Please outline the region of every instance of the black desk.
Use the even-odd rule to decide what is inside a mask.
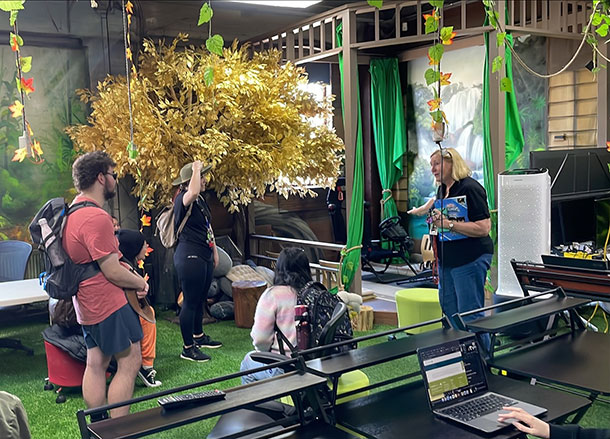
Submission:
[[[439,438],[464,439],[483,438],[506,439],[518,437],[523,434],[511,426],[493,435],[484,434],[436,417],[432,414],[427,403],[423,382],[419,380],[405,385],[341,404],[336,407],[335,411],[337,422],[367,437],[382,439],[402,439],[407,437],[411,439],[432,439]],[[562,419],[574,412],[586,409],[591,403],[587,398],[537,386],[532,386],[524,382],[500,376],[488,376],[490,389],[546,408],[548,412],[542,418],[547,421]]]
[[[307,361],[306,366],[309,371],[329,377],[335,377],[350,371],[390,361],[407,356],[415,354],[417,348],[430,346],[462,338],[471,334],[462,331],[450,329],[439,329],[430,331],[353,350],[323,358]]]
[[[122,417],[109,419],[90,424],[87,426],[92,438],[135,438],[144,436],[236,410],[240,408],[248,407],[254,404],[275,399],[288,394],[327,384],[327,379],[308,373],[291,372],[274,378],[226,390],[226,398],[209,404],[164,412],[161,407],[155,408],[133,413]]]
[[[527,346],[503,355],[498,355],[489,362],[491,366],[516,374],[566,385],[588,391],[605,395],[610,395],[610,335],[589,331],[578,331],[574,333],[569,333],[535,345]]]

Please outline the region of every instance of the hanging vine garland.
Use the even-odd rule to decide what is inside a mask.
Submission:
[[[34,139],[34,134],[26,117],[26,96],[29,100],[29,94],[35,91],[33,84],[33,78],[26,78],[24,74],[30,72],[32,65],[32,56],[23,57],[21,53],[21,48],[25,43],[19,34],[17,19],[19,11],[24,9],[25,0],[16,0],[12,1],[0,1],[0,9],[10,13],[9,19],[9,23],[12,29],[9,36],[9,43],[12,51],[15,52],[15,57],[17,70],[16,77],[16,85],[20,100],[15,100],[13,104],[8,107],[12,118],[22,118],[22,128],[23,132],[19,139],[19,144],[14,153],[12,161],[22,162],[27,156],[34,164],[40,164],[45,160],[42,158],[43,152],[40,142]]]

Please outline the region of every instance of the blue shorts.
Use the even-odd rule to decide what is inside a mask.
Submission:
[[[140,322],[138,316],[128,303],[124,305],[100,323],[92,325],[83,325],[82,328],[87,349],[91,349],[97,346],[100,348],[104,355],[111,356],[127,349],[131,344],[139,341],[143,338],[143,334]]]

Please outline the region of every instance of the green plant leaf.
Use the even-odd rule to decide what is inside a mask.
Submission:
[[[18,11],[16,10],[12,10],[10,13],[9,23],[11,27],[14,26],[17,20],[18,15]]]
[[[606,37],[608,34],[609,29],[609,25],[604,23],[605,24],[603,24],[597,28],[595,32],[599,34],[602,37]]]
[[[497,35],[497,39],[496,44],[497,42],[497,47],[502,47],[500,46],[504,45],[506,37],[506,32],[499,32]]]
[[[435,32],[438,30],[438,23],[440,22],[433,17],[434,16],[430,16],[426,18],[425,25],[425,34],[427,34]]]
[[[130,141],[127,146],[127,150],[129,158],[132,159],[136,159],[138,155],[138,151],[134,143]]]
[[[204,3],[201,8],[200,10],[199,19],[197,25],[199,26],[210,21],[213,15],[213,11],[211,7],[210,7],[208,3]]]
[[[513,91],[512,82],[509,78],[505,77],[501,79],[500,84],[500,91],[505,92],[511,92]]]
[[[211,37],[207,39],[205,44],[207,49],[212,53],[213,53],[217,55],[222,56],[222,52],[224,44],[224,40],[221,35],[216,34]]]
[[[13,39],[13,37],[16,37],[17,43],[19,46],[23,46],[24,42],[20,35],[16,34],[15,34],[12,32],[10,32],[9,39],[9,45],[10,45]]]
[[[371,6],[378,8],[381,8],[383,4],[383,0],[367,0],[367,3]]]
[[[444,48],[442,44],[437,44],[429,48],[428,54],[431,60],[432,60],[438,63],[441,59],[443,55],[444,51]]]
[[[453,26],[446,26],[448,27],[443,27],[440,32],[440,37],[442,41],[445,41],[450,40],[453,32]]]
[[[20,10],[24,9],[23,4],[26,0],[4,0],[0,1],[0,10],[2,10],[8,12],[15,10]]]
[[[440,110],[436,110],[438,111],[430,112],[430,114],[432,118],[435,122],[442,122],[443,120],[443,112]]]
[[[21,69],[23,73],[27,73],[31,70],[32,64],[32,58],[33,57],[30,56],[26,57],[21,57],[20,60],[21,65]]]
[[[207,67],[204,72],[204,80],[207,86],[209,86],[213,83],[214,77],[214,71],[213,67]]]
[[[435,69],[429,68],[425,73],[424,75],[427,85],[429,85],[439,80],[440,78],[440,72],[433,70]]]
[[[602,15],[598,12],[596,12],[593,16],[592,21],[592,25],[597,26],[601,24],[602,20]]]
[[[429,3],[432,6],[436,8],[442,8],[444,3],[444,0],[430,0]]]
[[[502,56],[496,56],[492,62],[492,73],[496,73],[497,71],[501,70],[503,65],[504,59]]]

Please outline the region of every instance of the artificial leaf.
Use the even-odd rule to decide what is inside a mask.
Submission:
[[[607,141],[606,143],[607,151],[610,152],[610,141]]]
[[[428,106],[429,104],[429,109],[430,111],[434,111],[438,109],[439,108],[441,103],[441,99],[440,98],[437,98],[427,101]]]
[[[34,136],[33,130],[32,130],[31,126],[27,120],[26,122],[26,126],[28,133],[29,136],[32,137]]]
[[[23,73],[27,73],[30,72],[32,65],[32,58],[33,57],[30,56],[26,57],[20,57],[21,69]]]
[[[431,47],[430,47],[428,51],[429,59],[437,64],[439,63],[442,57],[444,52],[444,48],[442,44],[437,44]]]
[[[125,11],[129,14],[134,14],[133,7],[134,6],[131,1],[128,0],[125,6]]]
[[[138,155],[138,152],[137,148],[134,143],[130,141],[127,146],[127,150],[129,159],[136,159]]]
[[[223,52],[222,52],[224,44],[224,39],[219,35],[217,34],[207,39],[205,43],[206,47],[210,52],[220,56],[222,56]]]
[[[439,80],[440,76],[440,73],[431,68],[427,69],[424,75],[426,82],[427,86]]]
[[[2,10],[8,12],[15,10],[20,10],[24,9],[23,3],[24,5],[25,0],[3,0],[1,1],[0,2],[0,10]]]
[[[27,154],[26,148],[20,148],[16,150],[15,151],[14,155],[11,161],[17,161],[21,162],[26,158]]]
[[[126,53],[126,58],[130,60],[130,61],[134,61],[132,59],[132,52],[130,48],[128,48],[130,47],[126,48],[125,55]]]
[[[145,252],[145,257],[147,257],[155,250],[149,245],[147,245],[147,248]]]
[[[439,61],[436,61],[431,58],[429,52],[427,55],[429,60],[429,64],[428,65],[434,66],[439,64]]]
[[[498,32],[497,37],[496,44],[497,42],[497,47],[502,47],[500,46],[504,45],[506,37],[506,32]]]
[[[35,155],[39,156],[43,155],[43,151],[42,149],[39,141],[35,140],[32,144],[32,149],[35,154]]]
[[[25,95],[29,95],[30,93],[35,91],[35,89],[33,86],[33,78],[27,79],[25,77],[21,77],[21,90],[22,90],[27,94]]]
[[[447,27],[443,27],[440,32],[440,36],[441,40],[444,45],[449,45],[453,44],[453,40],[456,35],[456,32],[453,32],[453,26],[449,26]]]
[[[592,25],[595,26],[599,26],[601,23],[603,19],[601,14],[598,12],[596,12],[593,16],[592,21]]]
[[[145,268],[144,267],[144,262],[143,260],[139,260],[138,263],[138,267],[141,269]]]
[[[16,10],[12,10],[10,13],[9,21],[9,25],[12,27],[14,26],[17,20],[18,15],[18,11]]]
[[[200,10],[198,23],[196,24],[199,26],[210,21],[213,16],[213,11],[209,4],[207,2],[202,5],[202,6]]]
[[[147,215],[144,214],[140,219],[142,226],[145,227],[151,226],[151,217]]]
[[[378,8],[381,8],[383,5],[383,0],[367,0],[367,3],[371,6]]]
[[[505,77],[501,79],[500,84],[500,91],[505,92],[511,92],[513,91],[512,82],[509,78]]]
[[[21,116],[22,116],[24,107],[20,101],[19,100],[15,100],[13,105],[9,106],[9,110],[11,111],[11,115],[13,118],[17,118]]]
[[[597,28],[595,32],[599,34],[602,37],[606,37],[608,34],[609,29],[609,25],[605,23],[603,24]]]
[[[132,15],[130,14],[128,14],[127,17],[127,23],[128,27],[131,26],[132,19]],[[128,39],[128,43],[130,43],[130,37],[128,32],[127,37]]]
[[[435,123],[441,123],[445,117],[443,112],[439,110],[435,110],[437,111],[431,111],[430,114],[432,118]]]
[[[446,86],[451,84],[451,82],[449,80],[452,74],[451,72],[443,74],[444,73],[440,73],[440,85],[442,86]]]
[[[213,83],[214,79],[214,71],[213,67],[207,67],[204,72],[204,80],[207,86],[209,86]]]
[[[20,46],[23,46],[23,40],[19,35],[15,34],[12,32],[10,32],[9,42],[10,42],[11,49],[14,51],[18,51]]]
[[[430,0],[429,3],[429,4],[435,8],[439,8],[439,9],[443,7],[444,1],[445,0]]]
[[[492,64],[492,73],[496,73],[496,72],[501,70],[503,65],[504,59],[502,56],[497,56],[493,59]]]
[[[438,31],[439,19],[440,21],[440,16],[438,15],[436,10],[434,10],[432,14],[424,14],[423,17],[425,21],[425,33],[427,34]]]

